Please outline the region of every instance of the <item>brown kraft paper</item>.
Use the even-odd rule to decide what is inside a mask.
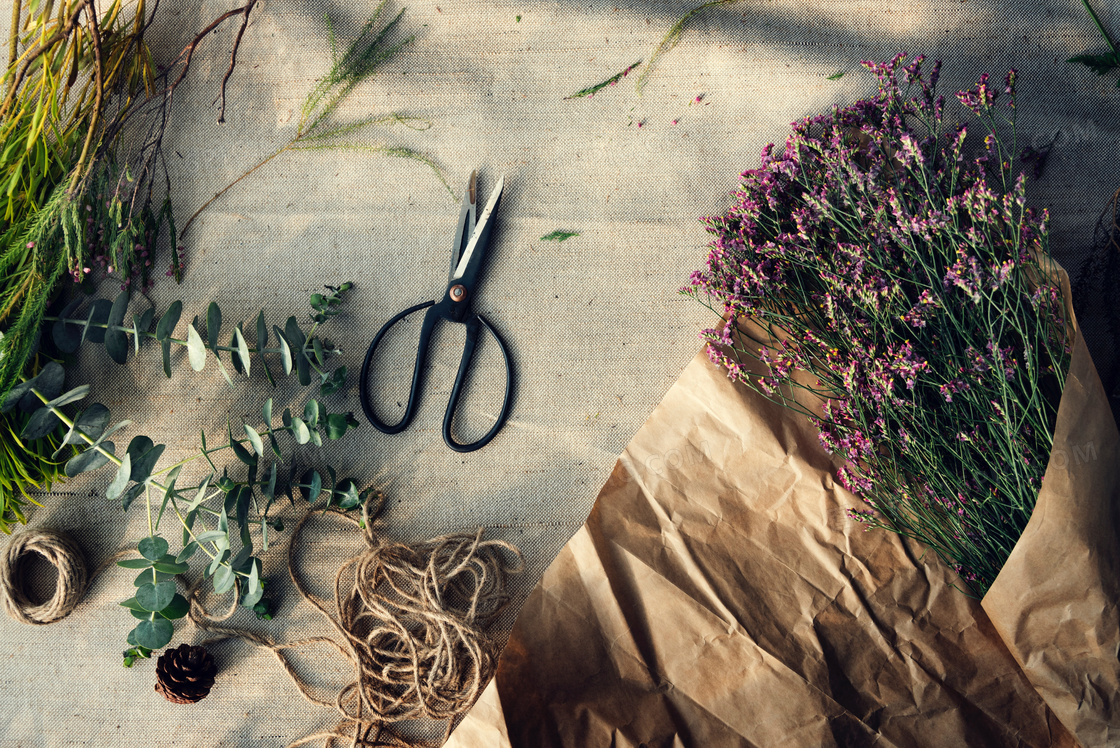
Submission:
[[[1120,440],[1098,377],[1079,334],[1058,415],[1053,451],[1035,512],[1007,564],[982,603],[961,593],[955,573],[919,545],[883,531],[868,531],[845,515],[862,504],[833,480],[833,467],[808,420],[731,381],[703,352],[693,360],[622,454],[583,526],[554,561],[522,609],[493,681],[450,739],[450,746],[1069,746],[1105,746],[1120,742],[1120,680],[1115,499]]]

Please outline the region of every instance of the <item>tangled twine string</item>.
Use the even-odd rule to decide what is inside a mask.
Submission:
[[[481,539],[482,529],[473,534],[453,534],[410,545],[384,542],[373,534],[372,522],[385,503],[380,493],[365,501],[362,523],[337,511],[330,514],[361,527],[366,550],[342,564],[335,576],[334,614],[305,588],[295,570],[295,557],[302,531],[312,514],[308,512],[295,528],[288,551],[288,572],[301,595],[324,615],[343,639],[341,643],[329,637],[315,637],[280,644],[264,636],[217,625],[234,614],[237,602],[221,617],[209,616],[199,599],[200,582],[190,589],[191,619],[199,628],[220,635],[202,644],[238,637],[273,652],[307,701],[339,711],[343,723],[333,731],[312,735],[290,743],[289,748],[322,739],[328,747],[334,738],[349,740],[352,747],[427,745],[408,741],[387,727],[391,723],[421,719],[447,721],[445,740],[457,719],[473,704],[492,675],[498,654],[495,644],[481,631],[509,602],[504,575],[523,569],[520,551],[508,542]],[[354,666],[355,680],[341,689],[332,703],[317,698],[288,662],[283,651],[315,643],[330,644]],[[504,560],[509,553],[516,559],[512,564]],[[369,503],[376,500],[378,504],[372,513]]]
[[[53,623],[67,616],[79,603],[91,578],[82,550],[70,536],[60,531],[40,528],[27,530],[12,538],[0,559],[0,597],[9,616],[22,623],[39,625]],[[21,567],[29,553],[37,553],[58,570],[55,592],[49,600],[39,604],[30,598],[25,586],[26,579],[21,577]]]

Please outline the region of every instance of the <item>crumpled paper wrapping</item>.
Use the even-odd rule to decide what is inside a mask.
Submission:
[[[521,611],[493,682],[450,739],[450,746],[1101,746],[1120,741],[1120,625],[1117,618],[1117,430],[1087,350],[1078,334],[1055,431],[1056,443],[1032,520],[988,595],[981,602],[960,593],[955,573],[919,545],[882,531],[867,531],[844,515],[861,503],[833,481],[833,467],[807,420],[730,381],[703,351],[686,369],[621,456],[586,522],[561,552]]]

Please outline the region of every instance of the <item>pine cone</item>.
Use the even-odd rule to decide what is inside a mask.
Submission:
[[[156,667],[157,682],[154,689],[171,702],[181,704],[194,703],[207,696],[213,686],[217,669],[212,657],[204,647],[185,644],[167,650],[159,656]]]

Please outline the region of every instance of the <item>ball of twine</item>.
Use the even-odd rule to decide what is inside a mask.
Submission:
[[[39,528],[25,531],[12,539],[0,558],[0,597],[9,616],[21,623],[39,625],[53,623],[67,616],[78,604],[87,586],[89,573],[83,551],[69,535],[52,529]],[[21,576],[21,566],[30,553],[37,553],[57,569],[57,580],[53,596],[45,602],[37,603],[29,596],[24,585],[27,580]]]

